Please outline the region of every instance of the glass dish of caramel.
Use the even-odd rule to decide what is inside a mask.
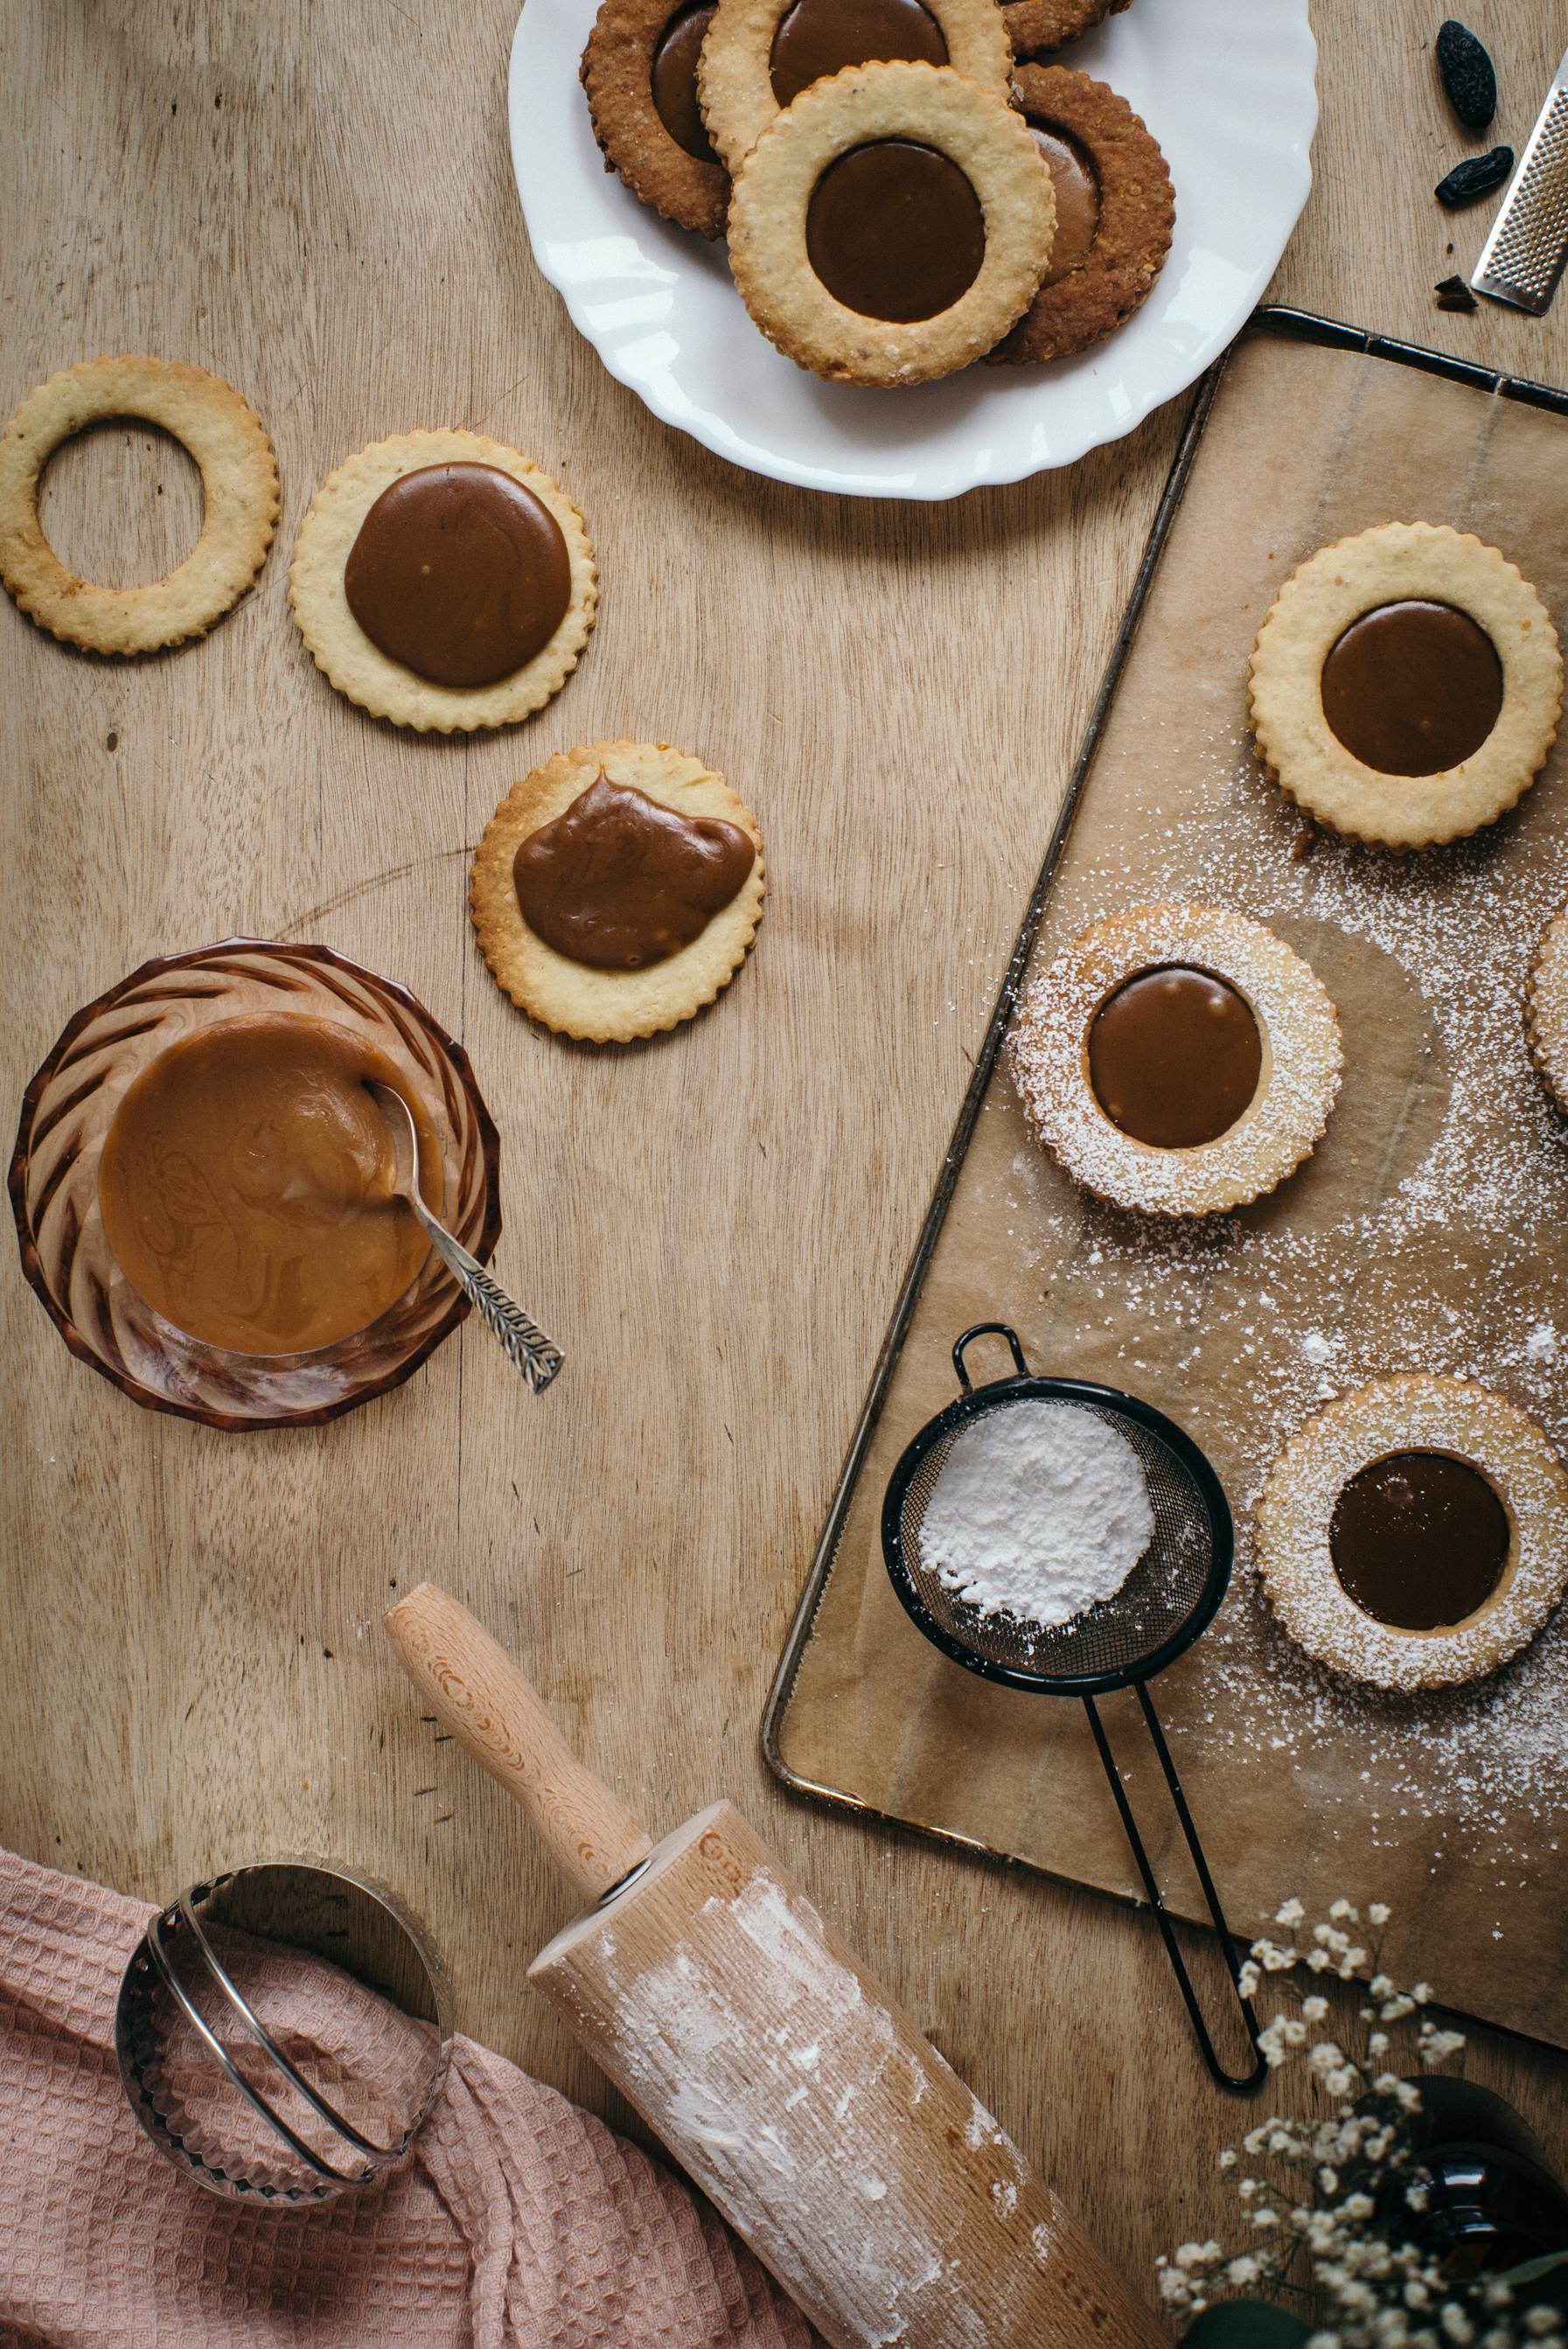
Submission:
[[[409,1103],[420,1138],[420,1188],[428,1206],[480,1261],[489,1260],[500,1234],[499,1138],[464,1054],[409,992],[320,946],[235,939],[146,964],[72,1019],[26,1090],[9,1179],[25,1272],[72,1352],[143,1405],[229,1430],[321,1423],[406,1381],[469,1309],[456,1282],[388,1194],[390,1143],[361,1078],[390,1082]]]

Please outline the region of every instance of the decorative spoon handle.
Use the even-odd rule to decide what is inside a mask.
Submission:
[[[562,1352],[512,1299],[428,1210],[418,1191],[417,1135],[408,1104],[396,1089],[367,1076],[362,1081],[386,1119],[393,1144],[397,1194],[407,1201],[426,1234],[496,1340],[536,1394],[548,1386],[563,1364]]]
[[[438,1223],[416,1195],[408,1197],[422,1227],[489,1329],[536,1394],[546,1388],[562,1366],[563,1355],[526,1313],[459,1243]]]

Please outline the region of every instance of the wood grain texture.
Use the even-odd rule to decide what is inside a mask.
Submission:
[[[467,2030],[623,2124],[626,2111],[521,1978],[572,1900],[503,1794],[423,1720],[377,1625],[384,1606],[428,1573],[467,1602],[531,1674],[571,1744],[656,1834],[727,1793],[1141,2291],[1155,2251],[1222,2222],[1212,2154],[1250,2123],[1208,2087],[1148,1919],[783,1798],[756,1748],[762,1699],[1178,437],[1185,401],[1067,471],[934,508],[819,497],[744,476],[655,420],[601,368],[531,265],[509,167],[503,93],[511,0],[274,0],[5,2],[3,406],[74,359],[132,348],[196,362],[232,380],[263,418],[284,472],[280,538],[254,591],[207,641],[128,667],[80,656],[0,609],[6,1087],[13,1104],[68,1015],[145,957],[235,932],[322,940],[405,981],[467,1046],[503,1138],[500,1277],[564,1348],[567,1371],[535,1401],[482,1332],[460,1333],[402,1391],[325,1430],[235,1438],[144,1414],[68,1358],[13,1262],[3,1297],[6,1397],[0,1840],[148,1898],[258,1851],[317,1847],[376,1869],[424,1910],[450,1961]],[[349,451],[385,434],[449,423],[494,435],[531,454],[583,508],[604,581],[599,627],[563,695],[522,729],[477,741],[404,736],[345,703],[313,667],[286,614],[285,563],[312,491]],[[616,734],[670,740],[719,768],[759,817],[771,892],[756,953],[712,1012],[647,1046],[574,1047],[531,1030],[489,978],[465,918],[468,854],[511,781],[557,749]],[[1471,264],[1488,213],[1440,214],[1429,191],[1460,155],[1526,137],[1564,34],[1554,7],[1470,0],[1504,91],[1496,129],[1472,140],[1447,115],[1429,52],[1440,9],[1321,0],[1317,180],[1274,295],[1550,383],[1568,378],[1568,297],[1544,319],[1436,312],[1433,281]],[[45,487],[47,527],[89,576],[148,577],[194,541],[201,504],[188,459],[135,427],[63,451]],[[1563,2075],[1523,2044],[1489,2038],[1470,2061],[1564,2154]]]

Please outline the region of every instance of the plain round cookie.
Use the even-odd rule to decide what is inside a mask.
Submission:
[[[666,745],[606,740],[557,754],[514,786],[487,826],[470,870],[469,908],[481,949],[496,980],[520,1007],[553,1031],[593,1041],[628,1041],[673,1028],[715,999],[742,963],[760,921],[765,885],[762,841],[756,819],[721,776]],[[659,963],[625,972],[594,969],[560,955],[525,925],[519,907],[511,868],[522,840],[559,818],[603,771],[613,783],[630,787],[690,818],[717,818],[748,833],[758,856],[741,889],[690,945]]]
[[[1165,263],[1175,220],[1174,193],[1161,151],[1140,118],[1119,95],[1084,74],[1026,63],[1014,75],[1015,102],[1021,114],[1058,127],[1079,142],[1093,161],[1099,190],[1099,212],[1093,241],[1079,264],[1056,284],[1042,285],[1026,315],[988,356],[988,365],[1041,362],[1075,354],[1098,343],[1119,327],[1146,297]]]
[[[1035,1136],[1081,1185],[1119,1207],[1164,1216],[1222,1213],[1266,1194],[1295,1168],[1321,1138],[1339,1084],[1343,1059],[1335,1009],[1312,968],[1269,929],[1230,909],[1161,904],[1140,906],[1095,926],[1068,947],[1023,996],[1007,1041],[1011,1071]],[[1243,1117],[1213,1142],[1194,1147],[1158,1148],[1124,1133],[1106,1115],[1093,1092],[1088,1065],[1088,1035],[1099,1009],[1127,979],[1164,966],[1193,967],[1227,981],[1245,1000],[1257,1023],[1263,1051],[1257,1090]]]
[[[1002,14],[1015,57],[1020,60],[1050,53],[1098,26],[1109,16],[1125,11],[1131,0],[1006,0]]]
[[[1523,1008],[1525,1039],[1531,1061],[1557,1110],[1568,1112],[1568,907],[1563,907],[1551,922],[1542,938],[1526,983]]]
[[[722,167],[688,154],[671,135],[659,114],[651,89],[655,52],[675,10],[671,0],[603,0],[582,57],[580,70],[597,142],[606,157],[606,169],[615,171],[638,199],[669,220],[712,241],[724,235],[729,198],[729,177]]]
[[[515,450],[464,429],[412,432],[372,444],[337,468],[316,492],[302,526],[290,571],[290,605],[311,657],[341,693],[371,714],[421,731],[480,730],[516,722],[541,708],[558,692],[575,665],[595,621],[599,593],[593,550],[578,511],[553,480]],[[360,627],[349,609],[344,588],[345,567],[370,507],[392,481],[404,475],[451,461],[492,466],[527,488],[553,514],[565,540],[570,563],[571,600],[554,635],[535,657],[511,676],[485,687],[457,688],[434,684],[387,656]]]
[[[1351,839],[1403,853],[1468,836],[1515,805],[1547,759],[1562,711],[1563,669],[1555,629],[1534,590],[1498,550],[1445,525],[1396,522],[1318,551],[1288,579],[1259,631],[1249,669],[1249,712],[1259,757],[1271,781],[1319,823]],[[1468,760],[1428,777],[1393,776],[1365,766],[1337,740],[1324,715],[1321,684],[1325,660],[1346,627],[1372,610],[1403,600],[1440,601],[1468,615],[1491,639],[1503,672],[1503,703],[1490,736]]]
[[[201,636],[244,595],[264,561],[280,515],[278,467],[260,419],[231,385],[201,368],[152,357],[122,355],[84,361],[50,378],[21,404],[0,440],[0,576],[22,610],[57,637],[95,652],[129,657]],[[197,547],[163,580],[126,590],[89,584],[66,569],[47,543],[37,515],[37,491],[42,470],[57,448],[90,422],[113,417],[134,417],[164,428],[187,449],[203,475],[204,515]]]
[[[799,366],[831,380],[893,388],[948,375],[985,355],[1028,306],[1047,266],[1056,218],[1050,174],[1026,127],[1004,101],[950,67],[900,62],[850,67],[803,90],[748,155],[736,181],[729,222],[729,261],[741,298],[762,333]],[[978,274],[957,302],[926,320],[904,324],[868,318],[837,302],[817,277],[807,254],[807,216],[812,192],[829,165],[851,149],[889,139],[909,139],[939,150],[964,172],[983,209],[985,251]]]
[[[1536,1634],[1562,1597],[1568,1576],[1568,1475],[1540,1429],[1521,1410],[1483,1388],[1449,1377],[1412,1372],[1381,1377],[1332,1405],[1296,1433],[1266,1480],[1256,1511],[1259,1570],[1265,1594],[1285,1630],[1310,1654],[1337,1672],[1391,1690],[1409,1691],[1468,1681],[1495,1670]],[[1340,1493],[1358,1471],[1392,1454],[1411,1449],[1442,1453],[1468,1463],[1485,1475],[1505,1507],[1511,1537],[1499,1586],[1479,1609],[1457,1626],[1414,1632],[1387,1625],[1357,1606],[1337,1578],[1329,1546],[1329,1527]]]
[[[771,87],[772,46],[779,26],[795,0],[720,0],[703,43],[697,75],[697,101],[711,140],[734,175],[781,112]],[[947,69],[962,73],[1006,101],[1013,54],[996,0],[923,0],[942,33],[948,51]]]

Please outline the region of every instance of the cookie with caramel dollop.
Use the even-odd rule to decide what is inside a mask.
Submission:
[[[738,968],[755,936],[764,893],[762,842],[755,819],[721,776],[666,745],[604,740],[559,754],[515,785],[487,827],[472,866],[469,903],[481,948],[496,979],[521,1007],[553,1030],[592,1041],[628,1040],[674,1027],[716,998]]]

